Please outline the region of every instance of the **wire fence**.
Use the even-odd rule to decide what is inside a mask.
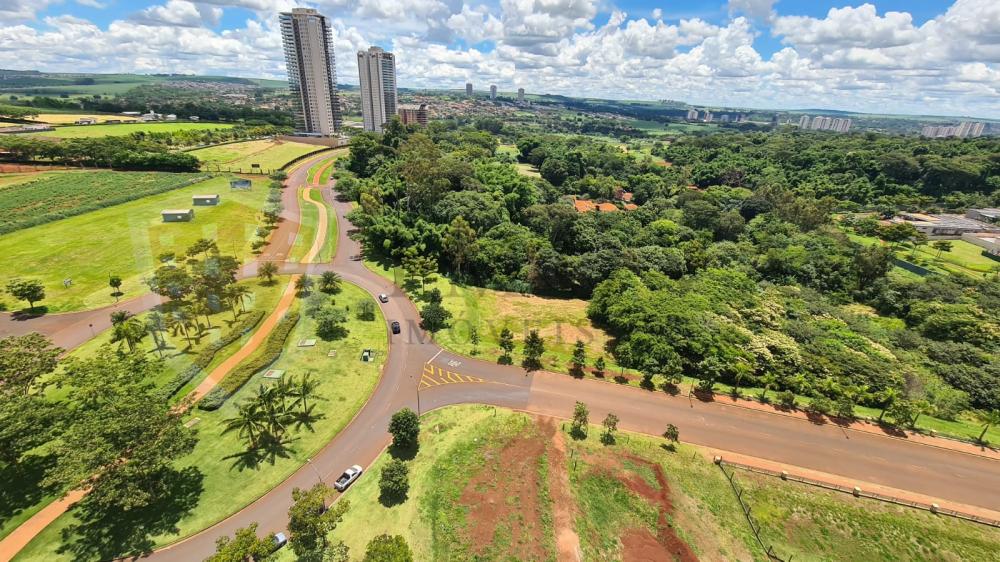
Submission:
[[[751,508],[744,499],[744,491],[737,483],[735,477],[735,473],[726,470],[726,464],[718,460],[717,464],[727,478],[733,490],[747,520],[756,540],[769,559],[778,562],[791,562],[791,557],[786,560],[778,556],[771,545],[765,543],[761,535],[761,527],[754,519],[751,512]]]
[[[930,504],[906,500],[895,497],[866,491],[858,487],[850,488],[782,472],[778,472],[726,461],[719,461],[719,465],[733,484],[733,479],[725,469],[724,465],[750,472],[780,478],[784,480],[796,482],[861,497],[927,511],[935,514],[947,516],[996,528],[1000,528],[1000,521],[950,509],[943,508],[936,504]]]

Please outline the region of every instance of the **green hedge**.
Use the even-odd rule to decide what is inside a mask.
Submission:
[[[248,382],[253,375],[268,367],[278,359],[284,348],[286,340],[297,323],[300,317],[298,312],[290,312],[280,321],[268,338],[261,352],[229,373],[218,385],[198,402],[198,408],[202,410],[214,410],[219,408],[228,398],[234,394]]]
[[[231,329],[217,341],[211,343],[195,356],[193,363],[164,386],[163,390],[165,399],[169,399],[210,364],[219,351],[251,331],[266,314],[261,310],[253,310],[245,314]]]

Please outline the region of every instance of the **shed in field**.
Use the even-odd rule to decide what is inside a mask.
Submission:
[[[164,222],[190,222],[194,217],[194,209],[181,209],[179,210],[162,210],[161,215]]]
[[[192,198],[193,205],[198,206],[211,206],[218,205],[220,201],[220,194],[211,194],[209,195],[193,195]]]

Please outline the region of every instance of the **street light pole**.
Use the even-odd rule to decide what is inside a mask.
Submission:
[[[306,462],[313,470],[317,476],[319,483],[324,484],[325,484],[319,472],[316,468],[312,463],[312,459],[307,457]]]

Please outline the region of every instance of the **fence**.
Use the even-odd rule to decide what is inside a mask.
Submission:
[[[787,560],[780,558],[774,551],[773,547],[765,543],[760,534],[760,526],[754,520],[751,514],[751,507],[743,500],[743,491],[736,482],[734,474],[726,470],[725,464],[718,457],[715,462],[720,468],[727,478],[742,508],[743,512],[758,543],[770,560],[777,562],[791,562],[791,557]]]
[[[719,461],[719,465],[733,484],[732,478],[725,470],[724,465],[728,465],[745,471],[779,478],[804,484],[875,500],[927,511],[935,514],[947,516],[996,528],[1000,528],[1000,521],[982,517],[949,509],[942,508],[936,504],[931,504],[909,501],[894,497],[865,491],[859,488],[849,488],[782,472],[783,473],[736,463]],[[745,511],[750,511],[745,507]]]
[[[220,165],[202,165],[202,171],[222,173],[246,174],[267,176],[274,172],[279,171],[280,168],[271,169],[257,168],[247,168],[245,169],[241,167],[237,168],[218,166]]]

